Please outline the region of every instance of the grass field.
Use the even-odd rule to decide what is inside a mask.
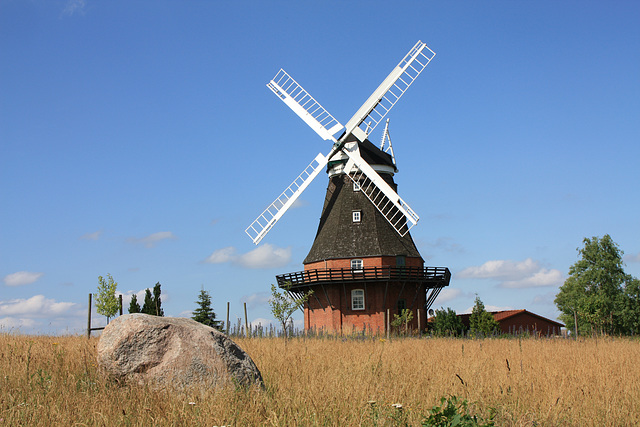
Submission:
[[[101,375],[96,365],[96,338],[28,336],[0,333],[0,426],[63,425],[217,426],[288,425],[419,425],[431,408],[444,396],[455,395],[470,402],[470,410],[488,420],[492,413],[497,426],[640,426],[640,342],[636,339],[609,338],[589,339],[577,342],[565,339],[494,339],[478,340],[444,339],[311,339],[296,338],[286,341],[280,338],[236,339],[237,343],[250,354],[263,374],[267,389],[192,390],[181,392],[149,389],[138,385],[119,385]]]

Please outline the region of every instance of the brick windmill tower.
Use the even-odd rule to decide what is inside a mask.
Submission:
[[[296,179],[245,231],[257,245],[267,233],[325,166],[330,179],[315,241],[304,261],[304,271],[277,276],[278,285],[295,296],[313,290],[313,294],[304,307],[305,328],[339,333],[360,330],[381,333],[387,330],[391,318],[406,308],[414,313],[411,328],[426,326],[426,313],[442,288],[450,283],[450,271],[443,267],[426,267],[409,232],[420,218],[397,193],[394,175],[397,171],[387,120],[380,147],[370,142],[368,136],[433,58],[436,54],[419,40],[344,127],[282,69],[267,86],[317,133],[324,139],[334,142],[328,155],[318,154],[313,161]],[[332,136],[343,130],[338,140]]]

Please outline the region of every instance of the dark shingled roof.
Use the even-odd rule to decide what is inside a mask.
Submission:
[[[367,257],[372,256],[394,256],[403,255],[407,257],[421,257],[409,233],[402,238],[361,191],[353,191],[352,181],[346,175],[342,174],[331,178],[328,186],[323,210],[315,240],[309,253],[305,259],[304,264],[330,259]],[[383,152],[368,141],[360,144],[361,156],[370,164],[380,164],[393,167],[391,156]],[[398,189],[391,174],[380,173],[380,175],[392,188]],[[361,220],[358,224],[352,221],[352,211],[361,211]]]

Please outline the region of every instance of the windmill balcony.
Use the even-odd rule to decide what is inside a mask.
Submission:
[[[391,266],[387,267],[365,267],[357,270],[348,268],[316,269],[284,274],[276,276],[279,288],[288,289],[294,291],[298,288],[302,288],[318,284],[357,282],[379,282],[397,281],[419,283],[425,284],[427,288],[440,288],[449,285],[451,274],[448,268],[444,267],[402,267]]]

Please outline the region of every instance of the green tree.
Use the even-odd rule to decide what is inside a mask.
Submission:
[[[209,293],[202,288],[199,294],[196,304],[198,304],[198,308],[192,312],[193,316],[192,319],[198,322],[217,329],[220,329],[220,322],[216,320],[216,315],[214,311],[211,306],[211,298]]]
[[[140,313],[141,309],[139,303],[137,302],[137,298],[136,294],[133,294],[131,298],[131,299],[128,311],[130,314],[133,313]]]
[[[434,335],[439,336],[460,336],[464,334],[465,328],[461,320],[457,315],[455,311],[448,307],[445,311],[444,307],[439,310],[435,310],[435,314],[431,323],[431,330]]]
[[[145,296],[143,305],[141,309],[141,313],[152,315],[156,315],[154,300],[153,302],[153,297],[150,289],[148,287],[145,291]]]
[[[161,292],[161,285],[158,281],[153,289],[153,295],[151,290],[148,287],[145,291],[145,297],[143,305],[141,309],[142,313],[151,315],[160,316],[164,316],[164,312],[161,306],[161,300],[160,296]]]
[[[402,326],[404,326],[404,331],[402,332],[406,335],[408,332],[408,324],[413,318],[413,312],[408,309],[402,309],[399,315],[394,313],[394,319],[390,324],[399,331]]]
[[[637,335],[640,334],[640,280],[627,274],[625,281],[623,300],[621,306],[622,327],[625,333]]]
[[[109,323],[109,319],[117,314],[120,307],[118,298],[116,296],[117,283],[110,274],[107,274],[107,278],[106,280],[101,276],[98,277],[99,282],[97,295],[96,298],[96,307],[97,313],[107,317],[107,323]]]
[[[155,311],[154,315],[160,316],[164,316],[164,312],[161,306],[161,285],[158,281],[153,289],[153,300]]]
[[[269,300],[269,304],[271,308],[271,311],[274,316],[280,323],[286,338],[287,336],[287,326],[294,312],[304,306],[313,291],[310,291],[294,298],[289,292],[285,293],[280,293],[275,285],[271,284],[271,291],[272,295]],[[286,289],[288,292],[289,288]]]
[[[629,297],[632,297],[636,281],[625,274],[623,268],[622,251],[609,235],[605,234],[602,238],[595,237],[583,239],[584,247],[577,249],[581,258],[569,268],[569,276],[561,287],[555,299],[556,306],[561,313],[559,317],[575,334],[574,318],[577,319],[579,333],[620,333],[625,332],[625,325],[634,323],[624,318],[625,313],[633,313],[633,307],[629,307],[629,311],[625,310],[627,303],[623,286],[626,282],[629,287]]]
[[[474,336],[489,336],[495,331],[499,329],[499,324],[493,317],[493,315],[485,310],[485,306],[476,294],[475,303],[469,319],[470,325],[470,333]]]

